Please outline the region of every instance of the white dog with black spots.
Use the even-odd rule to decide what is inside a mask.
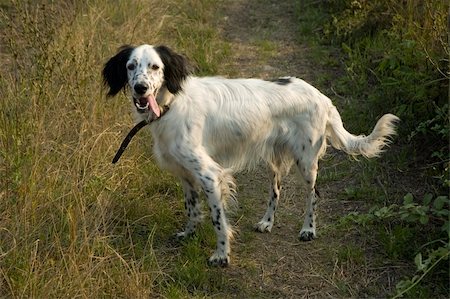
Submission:
[[[282,176],[289,172],[292,165],[296,166],[307,188],[305,220],[299,234],[300,240],[307,241],[316,238],[316,226],[315,211],[317,196],[315,186],[319,159],[325,152],[328,140],[333,147],[352,155],[362,155],[368,158],[378,156],[395,131],[396,116],[388,113],[380,118],[370,135],[354,135],[345,130],[339,113],[329,98],[301,79],[290,77],[285,77],[270,81],[255,79],[227,79],[219,77],[197,77],[192,75],[186,58],[165,46],[142,45],[138,46],[123,46],[105,65],[103,71],[104,82],[109,89],[108,95],[113,96],[128,86],[138,120],[157,120],[150,124],[153,140],[153,151],[159,165],[180,178],[183,187],[188,221],[184,230],[177,235],[182,238],[192,235],[201,220],[202,211],[198,193],[201,189],[206,197],[217,239],[217,248],[209,260],[210,265],[227,266],[230,261],[230,240],[233,232],[226,218],[226,202],[234,193],[235,186],[233,176],[234,172],[254,167],[262,161],[269,165],[272,179],[270,195],[267,209],[261,221],[256,224],[256,229],[261,232],[270,232],[273,228],[275,213],[279,201]]]

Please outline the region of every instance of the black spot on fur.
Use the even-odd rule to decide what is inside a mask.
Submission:
[[[238,137],[243,137],[244,135],[241,129],[237,126],[233,126],[233,131],[235,136]]]
[[[316,193],[317,197],[321,198],[320,192],[316,189],[318,188],[315,189],[315,195]],[[315,201],[314,204],[316,203]]]
[[[197,197],[198,199],[198,193],[194,190],[192,190],[191,193],[191,197],[192,201],[191,202],[195,204],[196,202]]]
[[[186,181],[190,188],[193,189],[193,186],[191,182],[190,181]]]
[[[127,73],[126,64],[131,54],[135,47],[129,45],[125,45],[120,48],[118,53],[107,61],[104,67],[102,72],[104,85],[109,87],[108,96],[114,96],[121,90],[126,86],[128,80]]]
[[[182,90],[181,84],[191,72],[190,67],[187,60],[184,56],[178,54],[169,48],[165,46],[159,46],[154,48],[160,57],[164,65],[164,75],[165,83],[167,88],[172,94],[176,94]]]
[[[207,180],[214,182],[214,181],[211,177],[207,176],[203,177]]]
[[[219,222],[221,216],[221,212],[220,209],[217,209],[216,212],[216,222],[220,223]]]
[[[270,80],[270,81],[279,85],[287,85],[291,83],[292,82],[291,78],[275,78],[277,79]]]

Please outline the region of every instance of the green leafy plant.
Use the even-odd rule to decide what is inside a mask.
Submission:
[[[441,262],[448,259],[450,252],[450,248],[449,244],[442,241],[443,246],[428,252],[427,256],[425,260],[420,252],[415,256],[414,261],[417,268],[416,273],[413,277],[402,280],[396,284],[396,295],[392,298],[399,298],[410,291],[420,283],[424,278],[428,274]]]
[[[447,39],[447,16],[449,8],[449,1],[423,1],[417,0],[405,1],[383,0],[370,1],[364,0],[330,0],[326,5],[314,4],[328,14],[329,18],[321,21],[320,39],[326,43],[331,43],[341,47],[346,56],[343,60],[347,73],[336,82],[338,93],[357,99],[356,105],[346,111],[344,117],[357,122],[363,114],[373,119],[388,111],[395,113],[402,119],[399,138],[401,143],[410,144],[416,148],[414,152],[436,163],[441,163],[436,171],[443,171],[442,164],[447,163],[449,152],[448,137],[450,125],[448,114],[448,86],[449,74],[444,70],[448,68],[450,49]],[[359,101],[365,101],[371,109],[367,111],[367,105],[360,105]],[[365,123],[361,122],[357,126],[364,128]]]
[[[424,244],[418,248],[418,252],[415,254],[414,261],[416,268],[416,273],[412,277],[401,280],[396,286],[396,293],[394,298],[400,297],[409,292],[415,287],[443,261],[448,259],[450,252],[450,246],[449,241],[450,235],[449,212],[449,199],[447,195],[434,197],[432,194],[426,194],[420,203],[416,202],[411,192],[404,196],[402,205],[394,204],[382,207],[375,207],[366,213],[350,213],[341,219],[340,224],[356,223],[366,227],[379,223],[399,223],[400,225],[394,227],[401,228],[400,230],[394,229],[391,233],[394,238],[393,242],[399,243],[405,236],[405,228],[401,224],[407,224],[414,226],[426,226],[431,229],[430,235],[432,240],[426,240]],[[386,249],[393,251],[392,243]],[[432,230],[435,226],[438,230]]]

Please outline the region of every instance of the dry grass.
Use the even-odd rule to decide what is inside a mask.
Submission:
[[[173,219],[164,214],[164,208],[155,208],[159,201],[168,200],[179,189],[172,179],[158,171],[148,156],[142,157],[142,144],[149,147],[150,142],[140,137],[129,148],[118,165],[112,165],[110,161],[125,132],[129,129],[132,121],[127,110],[124,95],[114,100],[106,100],[101,88],[102,84],[100,74],[104,62],[121,44],[168,43],[188,38],[181,36],[160,35],[164,24],[169,31],[184,20],[190,27],[203,26],[200,21],[169,11],[170,1],[112,0],[58,3],[47,1],[25,3],[21,1],[2,1],[1,23],[3,44],[4,70],[0,76],[1,88],[0,117],[0,169],[1,173],[0,214],[0,297],[78,297],[97,298],[111,295],[132,298],[147,297],[160,291],[166,275],[157,262],[153,248],[154,231],[147,219],[155,215],[173,226]],[[171,215],[173,207],[166,207],[165,213]],[[145,201],[141,198],[149,195],[153,198]],[[146,227],[144,232],[137,231],[141,227]],[[182,206],[172,200],[171,205]]]

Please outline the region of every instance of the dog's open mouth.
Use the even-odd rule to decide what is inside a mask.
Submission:
[[[161,111],[155,98],[152,94],[148,96],[144,97],[137,98],[139,99],[134,98],[134,103],[138,111],[138,112],[143,113],[151,111],[153,113],[154,117],[155,118],[159,118],[161,114]]]

